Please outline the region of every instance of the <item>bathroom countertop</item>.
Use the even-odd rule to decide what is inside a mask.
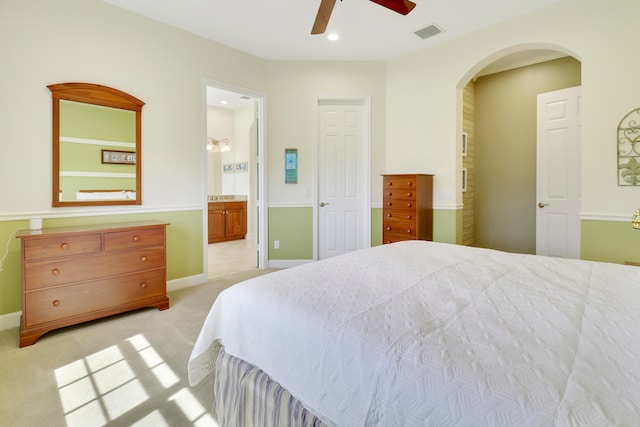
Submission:
[[[247,201],[247,196],[245,195],[209,195],[208,198],[208,202],[214,202],[235,201]]]

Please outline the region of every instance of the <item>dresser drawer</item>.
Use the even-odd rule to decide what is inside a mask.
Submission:
[[[76,236],[58,236],[43,238],[28,239],[24,241],[24,261],[28,262],[36,260],[77,255],[97,253],[101,251],[101,234],[84,234]]]
[[[409,189],[385,189],[383,195],[385,200],[392,199],[397,199],[416,200],[416,191]]]
[[[401,241],[414,240],[414,239],[415,238],[411,237],[396,235],[384,234],[383,237],[383,243],[386,244],[393,243]]]
[[[105,251],[115,251],[131,249],[142,247],[163,246],[165,242],[164,228],[153,228],[151,229],[145,229],[105,233],[104,237]]]
[[[31,292],[26,292],[24,296],[29,309],[24,315],[23,322],[27,327],[96,311],[108,309],[158,296],[164,296],[166,291],[165,268],[152,271],[108,278],[89,282],[55,288],[43,289]]]
[[[121,274],[163,267],[165,263],[165,255],[163,246],[162,247],[144,248],[132,251],[99,255],[93,255],[71,259],[64,258],[53,260],[24,263],[24,284],[25,290],[30,290],[109,276],[115,273]]]
[[[399,176],[387,176],[383,178],[383,188],[386,194],[387,190],[393,189],[397,190],[400,189],[409,190],[417,188],[417,180],[415,176],[409,176],[405,177]]]
[[[388,209],[383,209],[383,222],[400,222],[411,223],[416,224],[416,213],[412,210]]]
[[[416,227],[415,222],[407,222],[409,223],[400,222],[383,221],[383,234],[388,235],[396,235],[406,237],[412,239],[416,239]]]
[[[398,199],[393,199],[385,198],[383,202],[383,210],[386,212],[392,210],[415,211],[416,207],[416,200]]]

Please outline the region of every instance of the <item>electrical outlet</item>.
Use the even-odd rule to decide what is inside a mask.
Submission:
[[[274,240],[274,249],[279,249],[280,245],[280,244],[279,240]]]

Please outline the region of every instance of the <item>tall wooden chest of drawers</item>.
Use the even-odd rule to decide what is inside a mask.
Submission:
[[[383,233],[382,240],[383,244],[406,240],[433,240],[433,210],[432,205],[433,195],[433,175],[417,174],[384,174],[383,179]]]
[[[55,329],[91,320],[144,307],[156,307],[161,310],[169,308],[166,290],[166,223],[154,222],[138,222],[93,226],[47,228],[35,231],[21,231],[16,236],[21,239],[22,265],[22,312],[20,336],[20,347],[31,345],[43,334]]]

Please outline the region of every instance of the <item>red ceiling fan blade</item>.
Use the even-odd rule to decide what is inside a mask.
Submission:
[[[324,33],[328,24],[331,14],[337,0],[322,0],[311,32],[312,35]]]
[[[408,0],[371,0],[371,1],[396,12],[403,15],[407,15],[417,4],[413,2]]]

